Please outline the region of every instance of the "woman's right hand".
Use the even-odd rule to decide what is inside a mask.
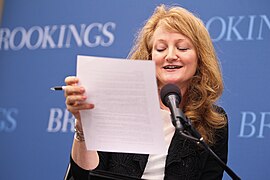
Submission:
[[[84,95],[85,91],[84,87],[80,86],[78,86],[79,79],[77,77],[73,76],[69,76],[65,78],[65,80],[66,86],[64,90],[65,91],[66,103],[67,110],[71,112],[78,121],[80,121],[81,120],[79,111],[82,110],[89,109],[93,109],[95,105],[87,103],[84,101],[88,98]]]
[[[71,112],[76,119],[75,123],[75,127],[77,131],[83,133],[82,125],[81,123],[80,110],[93,109],[95,105],[87,103],[86,102],[85,90],[83,86],[78,86],[79,79],[74,76],[70,76],[65,78],[66,87],[64,88],[66,100],[66,104],[67,110]],[[74,138],[71,155],[75,163],[79,166],[84,169],[94,169],[98,166],[99,162],[99,157],[97,151],[92,151],[87,150],[86,145],[84,140],[79,140],[81,139]]]

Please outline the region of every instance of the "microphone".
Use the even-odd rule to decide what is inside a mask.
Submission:
[[[183,112],[179,107],[181,100],[181,93],[179,87],[174,84],[167,84],[161,89],[160,94],[160,96],[163,104],[169,108],[171,113],[171,119],[173,124],[179,131],[182,135],[186,135],[181,132],[183,132],[188,133],[195,137],[199,139],[203,138],[202,137],[199,133],[192,125],[191,121],[187,118]]]
[[[186,119],[184,113],[180,110],[179,106],[182,98],[181,99],[181,94],[180,90],[176,85],[172,84],[167,84],[161,89],[160,94],[160,96],[163,104],[170,109],[172,122],[175,127],[181,131],[185,130],[181,121],[186,121]]]
[[[185,115],[179,107],[181,100],[181,93],[179,89],[176,85],[172,84],[166,84],[161,90],[160,92],[160,96],[163,104],[170,109],[172,122],[173,124],[180,133],[183,136],[197,143],[197,144],[201,144],[203,147],[217,162],[228,174],[234,180],[241,180],[233,171],[233,170],[228,167],[215,153],[205,142],[199,132],[192,126],[191,122]],[[190,134],[185,134],[188,132]]]

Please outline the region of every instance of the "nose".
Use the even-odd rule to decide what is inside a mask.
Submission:
[[[168,48],[167,54],[165,58],[165,60],[171,62],[169,61],[174,61],[178,59],[177,52],[176,54],[176,49],[174,48]]]

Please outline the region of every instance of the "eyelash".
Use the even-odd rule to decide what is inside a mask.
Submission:
[[[189,48],[177,48],[178,50],[183,51],[189,50]],[[165,50],[166,49],[157,49],[158,52],[161,52]]]
[[[178,50],[185,51],[189,49],[190,48],[177,48]]]
[[[165,50],[166,49],[155,49],[159,52],[161,52]]]

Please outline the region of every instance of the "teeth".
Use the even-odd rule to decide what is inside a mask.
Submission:
[[[164,69],[176,69],[180,68],[180,66],[172,65],[167,65],[169,66],[165,66]]]

